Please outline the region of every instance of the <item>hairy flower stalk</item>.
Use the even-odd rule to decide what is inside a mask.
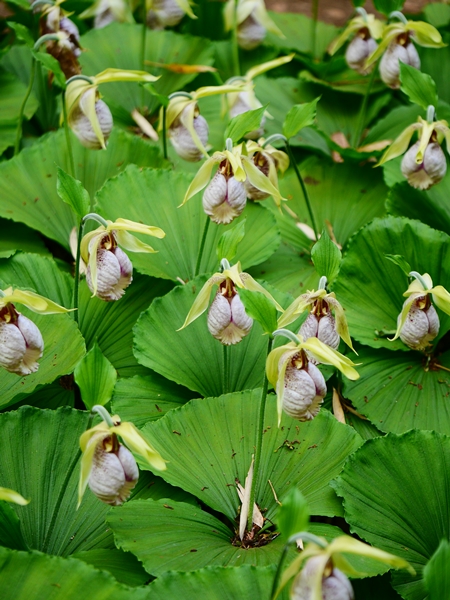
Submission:
[[[420,59],[413,42],[425,47],[439,48],[445,46],[439,31],[429,24],[421,21],[409,21],[399,12],[391,13],[391,18],[398,18],[399,22],[391,23],[384,28],[381,42],[378,47],[368,58],[363,68],[368,69],[381,58],[379,69],[382,80],[390,87],[395,89],[400,87],[400,61],[418,69],[420,68]]]
[[[396,139],[385,152],[376,167],[405,153],[401,165],[402,174],[406,177],[409,184],[418,189],[425,190],[440,182],[446,173],[447,168],[446,159],[441,145],[445,137],[447,152],[450,148],[450,130],[446,120],[433,121],[435,113],[433,106],[428,107],[427,121],[418,116],[418,121],[407,127]],[[407,150],[408,146],[413,135],[417,131],[419,140]]]
[[[268,292],[247,273],[243,272],[239,262],[231,267],[226,259],[222,259],[222,273],[216,273],[208,280],[200,291],[189,312],[182,327],[178,331],[185,328],[207,310],[209,303],[212,288],[217,285],[218,289],[209,310],[207,323],[210,333],[224,345],[231,345],[240,342],[249,332],[254,321],[246,314],[245,309],[239,297],[239,289],[261,292],[280,311],[284,310]]]
[[[397,331],[392,341],[399,338],[411,349],[424,351],[429,347],[431,341],[438,335],[440,323],[437,313],[431,302],[430,295],[437,307],[447,314],[450,314],[450,293],[442,286],[434,286],[431,277],[426,273],[422,275],[412,270],[410,274],[414,279],[404,294],[407,298],[397,319]]]
[[[349,359],[323,343],[316,336],[304,340],[286,329],[280,329],[274,332],[274,336],[282,335],[293,341],[271,351],[267,359],[266,366],[267,378],[277,392],[278,424],[280,424],[283,410],[292,417],[302,421],[309,420],[316,416],[327,390],[324,378],[315,365],[311,363],[308,356],[312,357],[316,363],[332,365],[342,372],[345,376],[352,380],[358,379],[359,375],[354,368],[355,364]]]
[[[131,231],[159,238],[165,237],[165,233],[159,228],[145,225],[124,219],[118,219],[114,222],[104,220],[97,215],[91,214],[84,218],[92,218],[103,223],[100,227],[84,236],[81,242],[81,256],[87,265],[86,280],[93,296],[96,296],[105,301],[112,301],[119,300],[123,295],[125,289],[131,284],[133,268],[130,259],[118,246],[119,244],[129,251],[152,253],[156,252],[153,248],[127,232]]]
[[[98,86],[103,83],[123,81],[148,83],[155,82],[158,78],[143,71],[128,71],[116,69],[107,69],[93,77],[77,76],[68,80],[65,95],[65,106],[67,113],[68,124],[79,140],[85,147],[93,149],[105,149],[107,141],[112,130],[113,122],[111,113],[107,105],[100,98]]]
[[[52,314],[68,312],[65,308],[33,292],[18,290],[11,287],[0,292],[0,366],[13,373],[23,376],[36,372],[39,367],[38,360],[42,357],[44,349],[44,342],[38,327],[27,317],[18,312],[15,307],[16,302],[22,304],[34,312],[42,314]]]
[[[97,412],[105,420],[98,425],[89,429],[80,436],[80,445],[82,452],[78,499],[78,508],[88,484],[93,493],[103,502],[113,505],[120,505],[127,499],[138,481],[139,473],[136,462],[130,450],[135,453],[154,470],[161,471],[166,469],[166,465],[160,454],[149,444],[132,423],[121,421],[118,415],[111,417],[103,406],[93,406],[92,413]],[[119,442],[118,437],[121,437],[129,449]]]
[[[352,69],[363,75],[368,74],[374,67],[374,63],[367,68],[365,64],[368,57],[375,52],[378,47],[377,40],[381,38],[384,26],[382,22],[375,18],[375,15],[367,14],[364,9],[358,8],[359,15],[351,20],[342,34],[331,43],[328,49],[329,54],[334,55],[345,43],[350,37],[354,36],[346,50],[345,56],[348,66]]]

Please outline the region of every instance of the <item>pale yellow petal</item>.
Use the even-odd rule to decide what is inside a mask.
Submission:
[[[281,201],[286,199],[281,196],[280,192],[272,183],[267,176],[254,165],[253,161],[247,157],[242,157],[244,169],[248,180],[254,187],[272,196],[277,206],[281,206]]]
[[[345,376],[351,380],[355,380],[359,378],[359,374],[354,367],[357,366],[350,359],[323,343],[317,337],[312,337],[301,343],[302,348],[310,352],[317,361],[321,363],[330,365],[335,367],[342,372]]]
[[[336,330],[339,335],[348,346],[357,354],[353,347],[345,314],[344,310],[341,304],[335,299],[334,294],[331,294],[326,297],[327,301],[331,306],[334,309],[336,326]]]
[[[207,186],[211,177],[211,173],[214,166],[221,161],[224,157],[222,153],[214,153],[213,157],[208,158],[198,171],[189,186],[184,197],[183,201],[178,207],[182,206],[192,197]]]
[[[208,307],[212,287],[220,283],[225,280],[226,276],[217,272],[210,278],[207,281],[197,296],[181,328],[176,331],[182,330],[201,315]]]
[[[34,312],[41,314],[54,314],[68,312],[74,309],[67,309],[48,299],[40,295],[30,291],[20,290],[16,289],[10,294],[1,299],[4,302],[9,302],[22,304]]]
[[[83,93],[79,101],[79,106],[81,110],[88,119],[100,144],[104,150],[106,148],[105,139],[101,128],[95,106],[97,99],[97,91],[96,87],[92,87]]]
[[[91,472],[93,459],[97,445],[110,435],[108,427],[104,424],[106,426],[106,430],[93,428],[82,435],[80,439],[80,445],[83,451],[80,468],[80,476],[78,490],[78,497],[77,510],[80,505],[89,480],[90,472]],[[81,442],[83,438],[83,445]]]
[[[129,422],[123,422],[116,426],[109,429],[119,435],[123,440],[131,451],[136,453],[142,457],[148,464],[151,468],[160,471],[166,470],[166,461],[161,456],[159,452],[152,447],[133,424]]]
[[[267,299],[271,301],[278,311],[283,312],[285,311],[281,306],[265,288],[256,281],[254,280],[252,276],[247,273],[241,273],[241,279],[243,283],[244,288],[248,290],[262,293]]]
[[[143,242],[134,236],[123,230],[119,231],[116,231],[116,236],[118,244],[127,250],[133,252],[155,253],[159,252],[154,249],[149,245]]]
[[[432,296],[433,300],[437,307],[450,316],[450,293],[442,286],[438,285],[431,289]]]
[[[8,488],[0,487],[0,500],[10,502],[24,506],[28,504],[31,500],[27,500],[17,492]]]
[[[407,149],[412,136],[414,132],[422,127],[422,125],[418,123],[414,123],[406,128],[394,141],[385,152],[379,161],[376,166],[380,166],[386,162],[395,158],[403,154]]]
[[[165,232],[161,229],[157,227],[135,222],[127,219],[119,218],[115,222],[108,225],[108,230],[121,230],[132,231],[136,233],[140,233],[152,236],[161,239],[165,237]]]
[[[291,53],[293,54],[283,56],[273,60],[263,63],[252,68],[248,70],[246,74],[246,80],[251,81],[256,77],[270,70],[287,63],[291,62],[295,55],[295,53]]]
[[[145,71],[135,70],[125,70],[112,68],[108,68],[92,78],[95,84],[98,85],[104,83],[124,81],[133,82],[145,82],[149,83],[157,81],[160,77],[158,76],[154,76]]]

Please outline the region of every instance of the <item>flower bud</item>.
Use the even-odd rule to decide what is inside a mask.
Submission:
[[[324,571],[322,581],[322,600],[354,600],[354,593],[352,587],[347,577],[338,569],[332,565],[327,564]],[[297,576],[294,581],[291,592],[291,600],[313,600],[313,584],[318,569],[322,568],[322,556],[313,556],[307,560],[302,570]]]
[[[285,413],[295,419],[302,421],[312,420],[318,414],[319,410],[327,391],[326,384],[323,376],[319,369],[311,362],[307,358],[305,353],[302,351],[291,359],[285,371],[283,400],[282,407]],[[280,360],[280,369],[283,362],[283,355]]]
[[[73,131],[80,141],[83,146],[92,149],[100,149],[102,146],[87,116],[83,111],[83,98],[81,98],[79,105],[74,110],[71,117],[70,124]],[[113,120],[112,115],[106,103],[100,99],[95,102],[95,109],[103,136],[106,142],[110,135],[113,125]]]
[[[219,224],[229,224],[233,219],[241,214],[246,204],[247,195],[243,183],[236,180],[232,174],[228,174],[229,168],[229,164],[221,166],[206,188],[203,195],[203,207],[206,214],[210,216],[213,221]]]
[[[375,51],[378,46],[377,42],[371,37],[367,28],[362,28],[347,47],[345,55],[346,61],[349,67],[354,70],[363,75],[371,72],[375,65],[374,64],[366,70],[364,67],[366,59]]]
[[[183,114],[187,106],[168,129],[168,135],[175,150],[180,157],[189,162],[197,162],[203,158],[203,154],[196,145],[189,131],[181,121]],[[203,116],[197,114],[193,120],[193,126],[203,146],[207,145],[209,129],[207,122]]]
[[[236,99],[229,108],[230,119],[244,113],[261,107],[261,103],[255,98],[252,104],[250,96],[254,92],[244,91],[238,93]],[[248,133],[244,137],[247,139],[257,139],[264,134],[264,127],[266,119],[263,115],[259,128]]]
[[[0,365],[10,372],[16,373],[23,376],[37,371],[39,367],[37,360],[42,357],[44,346],[42,335],[36,325],[29,319],[16,311],[13,304],[7,304],[4,308],[0,310]]]
[[[445,155],[440,146],[437,142],[430,142],[425,149],[423,160],[420,164],[416,162],[416,157],[420,142],[418,141],[406,152],[402,160],[401,167],[402,174],[407,178],[409,184],[415,188],[425,190],[441,181],[446,174],[447,166]]]
[[[96,296],[105,301],[112,301],[119,300],[123,295],[126,288],[130,285],[132,278],[133,267],[131,262],[126,253],[121,250],[117,245],[113,232],[104,234],[97,250],[97,285]],[[86,280],[90,289],[94,294],[94,287],[93,285],[90,266],[88,266],[86,273]],[[94,241],[92,239],[90,246]]]
[[[410,348],[416,350],[424,350],[432,340],[438,335],[440,323],[439,318],[436,311],[427,295],[417,298],[410,307],[406,320],[400,331],[399,338]],[[400,321],[402,315],[399,315],[398,322]]]
[[[103,439],[97,444],[94,455],[88,484],[91,490],[101,501],[111,505],[119,505],[127,500],[139,477],[139,472],[135,459],[129,450],[117,441],[117,437],[113,434]]]
[[[381,78],[385,84],[394,89],[400,88],[400,61],[415,68],[420,70],[420,59],[416,49],[412,42],[410,42],[408,34],[401,34],[396,41],[391,43],[381,59],[379,69]]]
[[[186,13],[182,9],[175,0],[153,0],[152,7],[147,14],[147,24],[153,29],[161,29],[165,27],[171,27],[178,24]]]
[[[249,332],[253,324],[253,320],[246,314],[244,306],[231,280],[228,279],[221,284],[211,305],[208,314],[207,323],[210,333],[224,345],[234,345],[241,341]]]
[[[237,30],[237,35],[238,45],[245,50],[251,50],[257,47],[262,42],[266,35],[266,28],[253,17],[254,10],[247,18],[238,25]]]

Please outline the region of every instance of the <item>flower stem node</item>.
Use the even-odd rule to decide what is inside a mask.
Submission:
[[[0,366],[13,373],[23,376],[36,372],[39,367],[38,360],[43,356],[44,344],[42,336],[37,326],[27,317],[18,312],[15,307],[15,303],[20,303],[36,313],[45,314],[50,314],[68,312],[65,308],[33,292],[18,290],[11,287],[0,293]]]
[[[239,343],[250,331],[254,321],[246,314],[244,306],[231,279],[227,279],[220,284],[215,297],[209,309],[207,321],[208,329],[212,336],[220,341],[223,345],[233,345]]]
[[[126,253],[118,247],[119,243],[126,249],[133,252],[140,252],[155,253],[153,248],[127,232],[131,231],[156,237],[161,239],[166,235],[161,229],[119,218],[114,223],[110,221],[84,236],[81,242],[81,256],[87,265],[86,280],[93,296],[96,296],[105,301],[115,301],[122,297],[125,289],[129,286],[132,280],[133,266]],[[94,218],[95,214],[89,217]]]
[[[401,167],[402,173],[412,187],[423,190],[425,190],[438,183],[442,180],[446,173],[447,167],[446,158],[438,142],[429,142],[425,149],[422,162],[417,163],[416,157],[421,143],[418,140],[405,154],[402,160]]]
[[[438,335],[440,323],[437,313],[431,302],[430,296],[438,307],[445,313],[450,315],[450,294],[442,285],[434,286],[430,275],[426,273],[421,275],[413,270],[410,274],[414,279],[404,294],[407,298],[397,319],[397,331],[392,341],[399,338],[410,348],[416,350],[425,350],[433,339]]]
[[[321,596],[321,600],[354,600],[354,593],[350,581],[344,573],[335,567],[330,558],[324,570],[323,565],[323,560],[321,556],[313,556],[308,559],[303,568],[294,580],[291,591],[291,600],[314,600],[313,589],[314,583],[316,582],[318,570],[322,571]]]

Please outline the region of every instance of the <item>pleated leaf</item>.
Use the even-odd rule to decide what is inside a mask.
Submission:
[[[45,246],[42,239],[37,232],[20,223],[16,223],[10,220],[0,218],[0,226],[2,233],[0,241],[0,258],[8,258],[19,250],[47,255],[50,253]]]
[[[429,600],[439,600],[450,596],[450,571],[447,569],[450,561],[450,545],[448,541],[444,539],[441,543],[424,570],[425,585],[429,595]]]
[[[65,558],[54,556],[49,556],[36,551],[27,553],[0,548],[0,583],[3,600],[47,600],[52,599],[77,600],[88,592],[89,600],[102,600],[106,598],[114,598],[114,600],[145,600],[149,597],[148,592],[145,588],[129,588],[120,584],[108,573],[96,569],[74,558]]]
[[[201,400],[193,400],[183,407],[169,413],[156,422],[148,423],[142,431],[169,462],[168,469],[162,475],[165,480],[188,491],[212,508],[235,520],[240,503],[235,484],[236,480],[244,483],[254,451],[256,426],[261,395],[261,389]],[[340,470],[347,456],[361,444],[361,439],[352,429],[337,422],[331,414],[324,410],[310,423],[301,423],[286,416],[282,419],[281,428],[277,429],[276,398],[271,394],[267,400],[260,472],[256,494],[258,506],[267,509],[263,515],[273,521],[277,506],[269,481],[280,499],[291,486],[297,486],[304,495],[313,515],[342,515],[341,507],[328,483]]]
[[[397,317],[401,310],[404,300],[403,294],[408,286],[408,280],[399,267],[386,258],[385,254],[402,255],[414,271],[429,273],[435,285],[448,285],[449,277],[449,268],[450,238],[444,233],[436,231],[421,223],[403,218],[386,217],[382,219],[376,219],[356,235],[342,263],[338,277],[333,289],[337,297],[346,310],[346,315],[351,335],[357,340],[372,347],[383,347],[393,350],[409,350],[399,339],[392,343],[388,339],[397,328]],[[450,327],[450,317],[438,310],[441,325],[439,335],[434,344]]]
[[[412,429],[434,430],[450,436],[450,408],[448,404],[450,385],[450,377],[447,370],[450,366],[450,353],[446,352],[432,361],[431,368],[425,368],[423,355],[418,352],[396,353],[383,349],[372,349],[362,346],[358,351],[358,362],[363,363],[357,368],[361,378],[356,382],[345,381],[344,394],[359,412],[367,417],[380,431],[399,433]]]
[[[350,524],[351,530],[364,540],[383,550],[390,552],[408,561],[415,569],[418,574],[414,577],[405,571],[393,571],[393,584],[402,597],[408,600],[424,600],[427,596],[423,578],[423,568],[437,549],[442,539],[447,539],[450,524],[449,515],[450,490],[448,478],[440,475],[447,473],[450,466],[450,438],[431,431],[410,431],[400,436],[393,434],[367,441],[357,452],[350,457],[336,483],[337,493],[343,497],[346,521]]]
[[[20,107],[25,96],[26,91],[26,87],[16,76],[1,69],[0,72],[0,88],[2,92],[0,99],[0,154],[2,154],[6,148],[15,144]],[[38,108],[38,102],[33,92],[28,99],[25,109],[24,116],[25,119],[30,119]]]
[[[106,218],[113,220],[126,214],[129,219],[160,227],[167,234],[163,240],[152,239],[152,245],[159,254],[129,253],[133,263],[138,270],[149,275],[176,280],[182,279],[186,281],[193,278],[203,233],[207,217],[203,211],[201,204],[201,194],[196,195],[185,206],[178,208],[192,179],[183,173],[170,172],[150,169],[139,169],[131,165],[123,174],[107,183],[97,195],[97,210]],[[235,262],[240,260],[243,268],[262,262],[275,251],[279,243],[279,236],[273,216],[262,207],[249,203],[240,219],[246,219],[245,229],[247,234],[238,246]],[[200,265],[199,273],[212,273],[218,271],[217,245],[221,236],[226,230],[226,226],[219,226],[211,222],[209,227]]]
[[[254,388],[262,384],[268,342],[268,338],[263,336],[261,326],[255,322],[250,332],[241,342],[227,349],[229,367],[228,380],[224,382],[224,346],[211,336],[207,328],[207,316],[206,312],[182,331],[177,331],[181,326],[206,278],[202,276],[183,286],[177,286],[164,297],[155,299],[150,308],[141,315],[134,328],[134,352],[138,362],[177,383],[206,396],[217,396],[226,391],[235,391]]]
[[[76,218],[71,208],[60,199],[57,193],[57,165],[67,172],[71,172],[64,131],[60,130],[45,136],[31,147],[25,149],[16,157],[0,164],[0,186],[2,190],[2,201],[0,205],[0,216],[24,223],[30,227],[57,241],[68,249],[70,232],[76,224]],[[129,163],[135,163],[140,166],[162,167],[164,163],[158,149],[151,146],[141,139],[120,131],[113,131],[106,151],[88,150],[82,146],[74,135],[71,136],[75,165],[75,178],[80,180],[93,199],[95,193],[109,177],[116,175]]]

